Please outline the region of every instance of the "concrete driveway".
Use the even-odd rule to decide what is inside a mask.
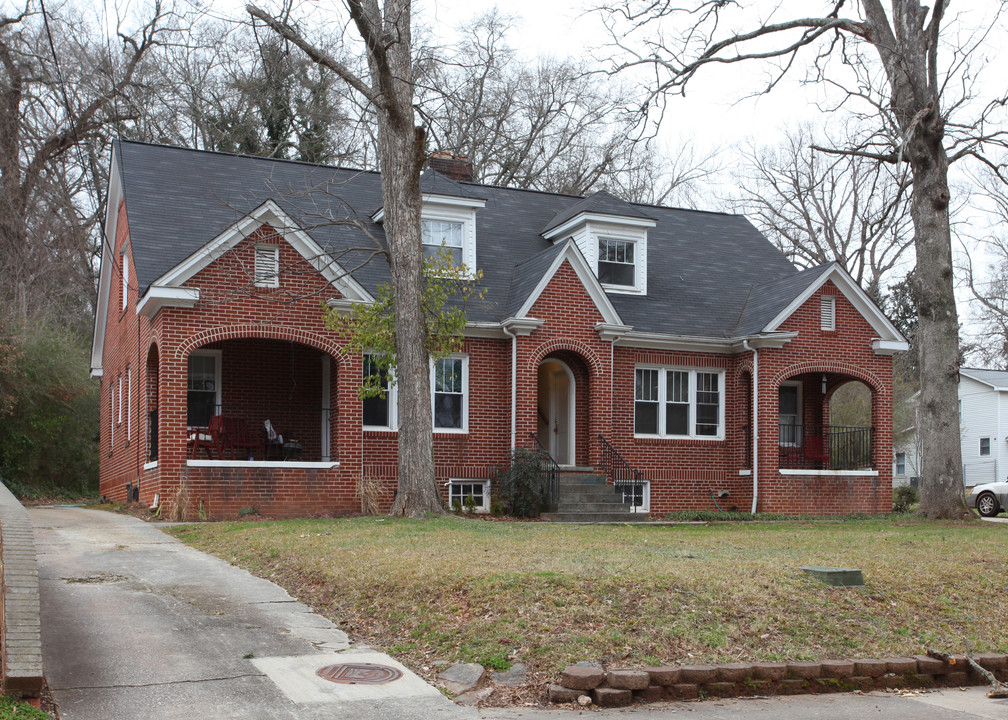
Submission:
[[[390,657],[351,644],[339,629],[273,584],[188,547],[136,518],[77,508],[35,508],[28,511],[34,526],[41,598],[43,655],[46,677],[64,720],[216,720],[329,719],[351,720],[448,718],[462,720],[488,719],[559,720],[582,714],[565,710],[522,708],[476,710],[457,706]],[[693,720],[831,718],[841,720],[933,718],[937,720],[1008,717],[1008,703],[985,699],[981,687],[924,694],[916,698],[874,693],[665,704],[599,712],[598,717],[629,716],[660,720],[689,716]],[[316,670],[335,663],[379,664],[403,671],[404,677],[384,685],[340,685],[318,678]]]

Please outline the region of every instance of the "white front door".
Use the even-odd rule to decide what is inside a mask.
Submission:
[[[539,367],[538,388],[538,418],[539,439],[559,465],[570,466],[575,465],[575,434],[574,379],[569,367],[561,361],[550,359],[543,362]]]

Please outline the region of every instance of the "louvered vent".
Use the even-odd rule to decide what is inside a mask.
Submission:
[[[821,296],[821,329],[825,331],[834,331],[836,328],[836,298],[833,296]]]
[[[257,246],[255,249],[255,285],[261,287],[278,287],[279,283],[279,249],[275,246],[270,245],[268,246]]]

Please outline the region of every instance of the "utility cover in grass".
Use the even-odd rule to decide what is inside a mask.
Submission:
[[[834,587],[859,587],[864,586],[864,578],[861,570],[857,569],[848,569],[833,567],[809,566],[799,567],[803,571]]]

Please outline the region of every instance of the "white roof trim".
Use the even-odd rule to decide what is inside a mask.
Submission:
[[[422,203],[425,205],[434,204],[447,205],[460,208],[477,209],[485,207],[486,201],[482,199],[474,198],[442,195],[430,193],[422,193]],[[371,217],[374,222],[379,223],[383,222],[384,218],[384,207],[380,207]]]
[[[883,340],[877,338],[872,340],[872,348],[876,355],[893,355],[899,352],[905,352],[909,350],[909,342],[902,341]]]
[[[625,325],[612,304],[605,291],[579,249],[572,240],[568,240],[534,289],[528,296],[523,304],[514,317],[518,319],[526,318],[532,307],[566,259],[569,262],[600,313],[604,323],[612,325]]]
[[[824,269],[820,276],[763,328],[762,332],[773,332],[830,279],[878,334],[877,340],[885,342],[906,343],[906,339],[871,299],[839,264],[835,261]]]
[[[988,381],[982,379],[971,372],[972,370],[976,370],[976,368],[960,368],[959,373],[975,381],[999,391],[1008,391],[1008,387],[996,385]]]
[[[168,287],[152,285],[144,296],[137,304],[137,313],[151,318],[163,307],[181,307],[192,308],[199,300],[201,291],[197,288],[177,287]]]
[[[152,286],[179,287],[265,224],[269,224],[317,270],[348,299],[362,301],[373,301],[371,295],[335,261],[329,259],[320,246],[291,220],[273,200],[268,200],[239,220],[167,273],[153,282]]]
[[[566,233],[576,227],[588,222],[597,222],[639,228],[649,228],[657,226],[657,222],[648,218],[621,216],[589,212],[581,212],[569,220],[554,228],[542,233],[543,238],[549,240]]]
[[[115,240],[119,206],[124,196],[117,158],[118,144],[113,146],[106,197],[106,205],[98,288],[95,310],[95,321],[91,355],[91,377],[102,377],[104,338],[106,330],[112,268],[115,264],[112,250],[115,245]]]

